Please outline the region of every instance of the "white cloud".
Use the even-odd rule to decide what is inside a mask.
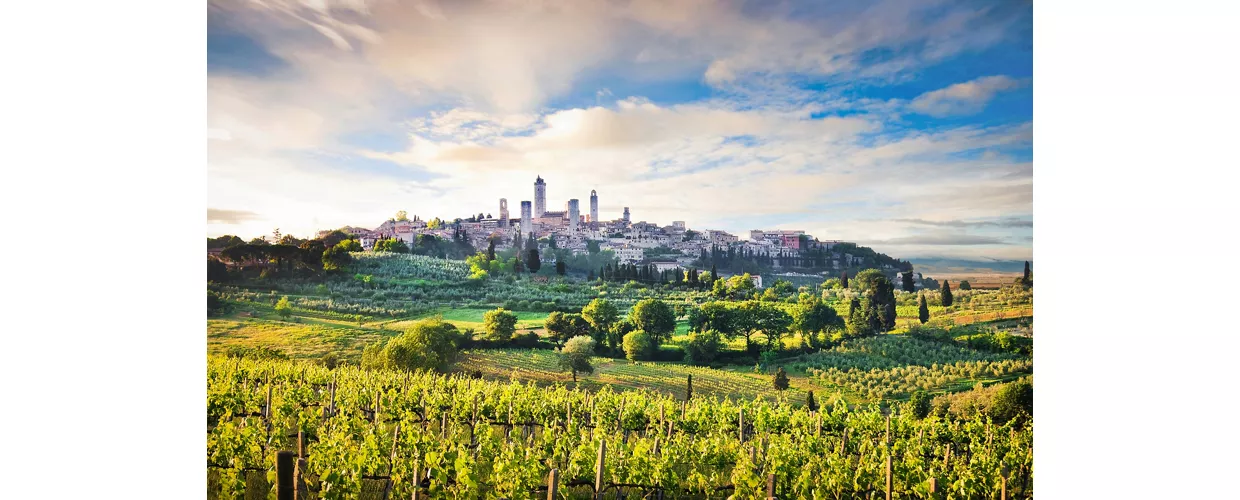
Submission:
[[[998,92],[1017,89],[1026,85],[1027,81],[1000,75],[979,78],[971,81],[952,85],[945,88],[925,93],[917,97],[909,104],[909,108],[918,113],[939,117],[944,116],[973,114],[982,111]]]

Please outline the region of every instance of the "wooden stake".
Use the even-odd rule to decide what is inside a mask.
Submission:
[[[885,436],[884,441],[886,445],[891,445],[891,416],[889,412],[886,417],[886,425]]]
[[[886,458],[886,486],[885,488],[887,500],[892,500],[892,457],[889,446]]]
[[[419,474],[420,470],[420,466],[416,461],[413,470],[413,484],[411,500],[419,500],[419,490],[421,482],[421,479]]]
[[[294,485],[295,489],[294,494],[294,500],[308,500],[309,496],[308,489],[305,480],[305,476],[308,465],[307,460],[303,458],[299,458],[294,473]]]
[[[775,475],[772,473],[767,475],[767,479],[766,498],[769,500],[775,500]]]
[[[945,445],[944,468],[947,469],[949,465],[951,454],[951,442]]]
[[[738,422],[738,436],[739,439],[743,444],[745,435],[744,426],[744,412],[743,408],[739,409]]]
[[[602,498],[603,477],[605,465],[605,460],[606,444],[604,440],[600,445],[596,461],[595,482],[594,489],[595,493],[594,498],[597,500],[601,500]]]
[[[306,457],[305,450],[305,445],[304,434],[303,430],[299,428],[297,438],[298,459],[303,459]]]
[[[550,472],[548,478],[548,493],[547,500],[554,500],[556,496],[556,493],[558,485],[558,469],[553,468]]]
[[[937,489],[937,480],[934,476],[929,479],[929,493],[933,494],[936,493]]]
[[[815,412],[817,414],[816,417],[817,422],[816,427],[815,435],[820,436],[822,432],[822,417],[821,413]]]
[[[294,454],[290,451],[278,451],[277,456],[276,465],[278,482],[277,483],[277,496],[279,500],[294,500]]]
[[[388,470],[388,474],[390,477],[396,456],[396,451],[400,428],[400,423],[397,424],[393,433],[393,442],[391,448]]]
[[[846,426],[843,431],[842,436],[840,448],[840,454],[845,456],[848,440],[848,429]]]

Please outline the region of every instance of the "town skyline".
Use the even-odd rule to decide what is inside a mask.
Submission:
[[[934,257],[972,259],[1029,260],[1032,256],[1032,58],[1026,37],[1031,18],[1029,5],[867,3],[867,8],[788,4],[788,10],[733,4],[670,3],[671,9],[589,2],[541,8],[447,3],[305,6],[293,2],[269,9],[231,1],[208,2],[208,235],[268,236],[274,228],[304,236],[325,228],[372,225],[403,209],[412,216],[453,218],[498,211],[497,199],[507,198],[515,215],[538,175],[548,180],[548,211],[598,190],[602,219],[616,219],[628,205],[635,220],[743,232],[753,229],[802,229],[820,238],[855,242],[901,258]],[[735,41],[710,35],[718,27],[733,28]],[[484,71],[469,70],[450,61],[469,61]],[[537,27],[519,20],[535,10]]]

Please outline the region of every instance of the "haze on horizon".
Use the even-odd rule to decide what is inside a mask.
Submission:
[[[280,230],[300,237],[346,225],[374,227],[400,210],[428,219],[498,213],[498,198],[507,198],[511,209],[532,198],[535,175],[546,179],[548,209],[559,210],[570,197],[585,201],[597,189],[602,219],[614,219],[628,205],[635,221],[685,221],[693,229],[725,229],[744,238],[750,229],[803,229],[821,239],[853,241],[899,258],[1032,259],[1032,7],[1030,2],[885,1],[863,2],[560,1],[381,1],[211,0],[208,4],[208,236],[235,234],[247,239]]]

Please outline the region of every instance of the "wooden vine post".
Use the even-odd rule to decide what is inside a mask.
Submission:
[[[594,496],[595,500],[602,500],[603,479],[605,464],[606,441],[600,443],[596,464],[594,491],[595,492]]]
[[[1007,500],[1008,496],[1007,480],[1010,474],[1010,470],[1006,464],[1001,466],[1000,472],[1001,482],[1000,500]]]
[[[892,465],[892,454],[890,445],[888,445],[887,450],[885,467],[886,481],[885,486],[886,500],[892,500],[892,488],[893,484]]]
[[[294,500],[294,455],[292,451],[279,451],[277,454],[276,466],[277,472],[277,496],[279,500]]]
[[[740,442],[743,443],[745,439],[744,422],[744,412],[743,408],[740,408],[738,416],[738,437]]]
[[[775,500],[775,474],[771,473],[767,475],[766,496],[767,500]]]
[[[558,469],[553,468],[550,472],[548,478],[548,493],[547,500],[554,500],[556,497],[556,493],[558,485]]]
[[[421,481],[420,474],[420,463],[415,462],[412,475],[413,481],[411,500],[419,500],[419,492]]]

